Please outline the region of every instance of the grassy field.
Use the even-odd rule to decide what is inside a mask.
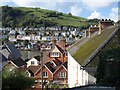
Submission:
[[[31,15],[32,14],[36,16],[34,17],[37,17],[39,19],[43,19],[51,21],[57,23],[58,25],[69,26],[77,27],[84,26],[88,26],[89,23],[86,23],[87,19],[85,18],[80,17],[76,16],[71,15],[73,16],[71,16],[68,14],[56,11],[48,10],[39,8],[35,9],[37,8],[33,8],[19,7],[13,7],[14,9],[19,10],[26,12],[29,12],[26,14],[30,14]],[[61,13],[63,14],[58,16],[60,17],[47,17],[45,16],[49,13],[53,13],[52,12]]]
[[[79,50],[72,56],[81,64],[82,64],[89,58],[92,53],[94,53],[95,50],[109,37],[109,34],[110,36],[115,29],[115,27],[111,27],[113,28],[109,28],[103,31],[101,34],[94,37],[79,48]]]

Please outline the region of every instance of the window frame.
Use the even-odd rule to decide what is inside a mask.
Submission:
[[[60,53],[58,52],[51,52],[50,55],[52,57],[60,57]]]
[[[35,61],[31,61],[31,65],[35,65]]]
[[[48,78],[48,72],[44,71],[46,72],[43,72],[43,78]]]
[[[66,78],[66,72],[59,72],[59,78]]]

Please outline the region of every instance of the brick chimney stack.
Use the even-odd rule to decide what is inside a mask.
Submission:
[[[56,43],[56,39],[54,38],[52,38],[52,43],[55,47]]]
[[[62,48],[65,49],[66,44],[66,40],[65,37],[62,37],[61,42],[62,43],[60,43]]]

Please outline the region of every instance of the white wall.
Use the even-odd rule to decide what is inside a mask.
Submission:
[[[46,35],[45,37],[44,35],[42,38],[42,41],[46,41],[47,39]]]
[[[24,36],[24,40],[30,40],[32,38],[29,36]]]
[[[24,40],[30,40],[32,38],[30,36],[18,35],[17,34],[17,39]]]
[[[70,54],[69,52],[68,55],[68,82],[69,88],[72,88],[73,87],[87,85],[88,83],[88,73],[84,70],[83,70],[81,66]]]
[[[27,67],[31,66],[31,64],[31,61],[34,61],[34,65],[32,65],[33,66],[38,66],[38,61],[34,58],[31,59],[27,62],[25,63],[27,63]]]

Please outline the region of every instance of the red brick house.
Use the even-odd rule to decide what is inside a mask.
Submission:
[[[48,60],[51,61],[52,60],[56,60],[54,61],[61,60],[59,61],[63,62],[67,61],[67,54],[66,47],[66,43],[64,38],[62,38],[62,40],[58,43],[60,44],[56,44],[56,40],[54,39],[52,40],[53,46],[53,47],[49,52]]]
[[[68,80],[68,75],[67,71],[68,73],[67,66],[67,61],[65,62],[59,67],[58,68],[54,73],[54,78],[53,76],[54,81],[56,81],[60,83],[61,84],[67,84]]]
[[[53,46],[52,48],[46,55],[47,62],[44,64],[42,69],[43,75],[43,82],[48,83],[46,82],[57,83],[61,85],[65,85],[65,84],[67,85],[68,80],[67,65],[67,58],[66,43],[64,37],[57,45],[55,38],[53,41],[52,39]],[[40,86],[41,79],[40,81],[41,77],[41,67],[39,66],[38,70],[36,65],[36,70],[34,66],[31,66],[27,68],[27,70],[31,75],[31,76],[33,75],[36,80],[37,83],[38,81],[39,85],[37,84],[36,84],[37,86],[35,87],[39,87]]]

